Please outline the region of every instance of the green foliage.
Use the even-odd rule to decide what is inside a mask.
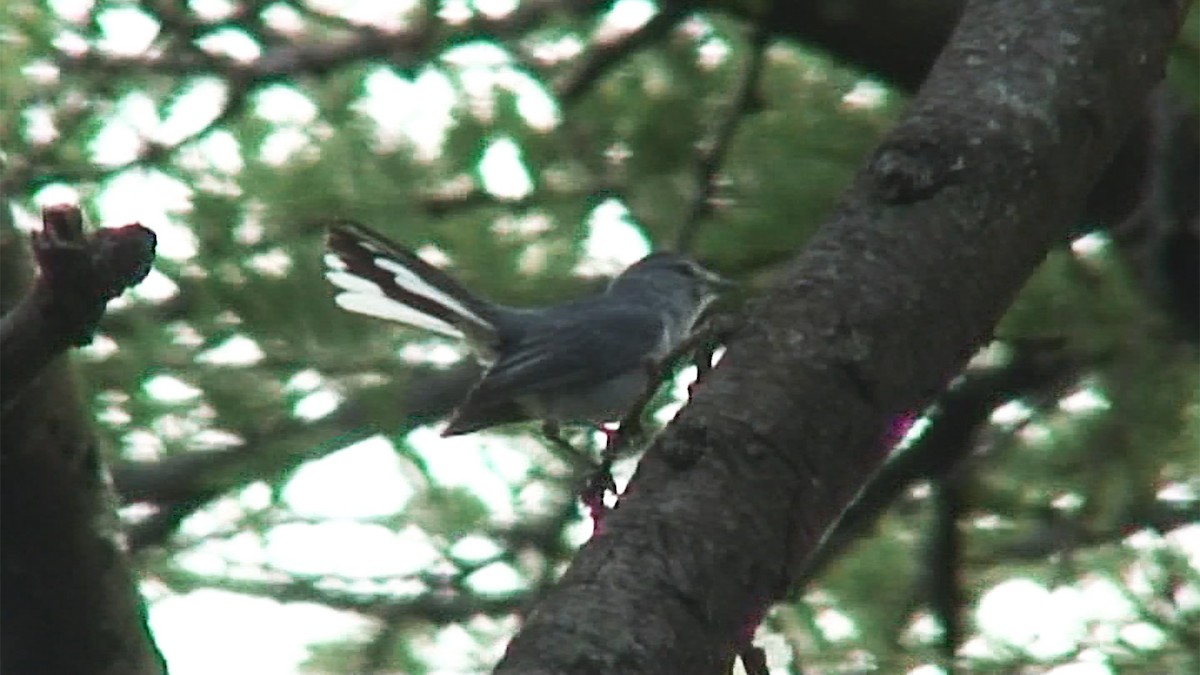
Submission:
[[[1173,51],[1171,60],[1169,61],[1167,75],[1172,87],[1184,93],[1192,103],[1200,100],[1200,50],[1200,9],[1193,5],[1179,33],[1180,38]]]
[[[453,538],[479,530],[489,516],[490,512],[477,496],[462,488],[431,487],[417,497],[409,507],[408,513],[413,521],[421,523],[421,528],[432,535]]]
[[[851,618],[856,628],[855,646],[862,645],[884,663],[903,658],[897,639],[907,625],[916,599],[913,588],[925,582],[920,578],[919,559],[914,556],[912,543],[919,533],[912,531],[912,521],[905,522],[889,518],[881,527],[880,535],[864,542],[856,555],[846,558],[823,579],[822,586],[839,604],[839,608]],[[885,670],[899,670],[898,666],[890,666]]]

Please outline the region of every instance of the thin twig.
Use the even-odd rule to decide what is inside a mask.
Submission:
[[[601,155],[592,150],[598,145],[575,117],[567,116],[554,132],[564,147],[562,152],[580,162],[590,177],[581,184],[557,189],[551,187],[549,197],[544,194],[544,186],[539,187],[539,191],[521,200],[509,201],[498,199],[476,186],[466,191],[445,194],[431,193],[421,200],[422,206],[431,213],[439,216],[460,210],[492,205],[501,205],[513,209],[545,204],[553,199],[578,199],[586,197],[591,202],[598,202],[606,195],[618,195],[624,192],[624,185]],[[589,48],[567,66],[567,70],[557,78],[552,88],[562,106],[567,107],[575,103],[594,86],[597,81],[626,58],[656,41],[677,25],[688,14],[683,7],[670,6],[664,9],[638,28],[615,39],[603,42],[593,41]],[[515,56],[520,65],[539,77],[544,75],[545,70],[518,52]],[[513,21],[519,25],[524,21]]]
[[[556,96],[565,107],[571,105],[592,88],[596,81],[627,57],[656,41],[675,27],[689,12],[683,3],[667,5],[644,24],[631,32],[611,41],[593,41],[591,47],[576,59],[571,68],[556,81],[553,87]]]
[[[712,213],[718,185],[718,175],[728,149],[743,118],[761,107],[758,85],[770,40],[770,22],[764,17],[755,24],[750,41],[750,52],[740,77],[738,87],[732,96],[724,115],[718,122],[709,137],[703,141],[698,153],[696,169],[696,190],[687,213],[676,236],[675,249],[681,252],[690,251],[699,232],[700,226]]]
[[[365,593],[322,587],[317,579],[290,575],[286,579],[221,578],[219,586],[241,594],[273,598],[281,602],[308,602],[357,613],[369,617],[385,618],[389,616],[402,615],[410,621],[441,623],[466,620],[475,616],[505,616],[529,604],[530,591],[523,589],[501,594],[479,595],[469,592],[440,594],[428,592],[409,597],[396,597],[385,592]],[[196,574],[180,569],[170,569],[162,572],[163,581],[172,588],[183,590],[216,585],[216,581],[204,575]]]
[[[232,120],[244,110],[250,91],[231,82],[229,95],[221,110],[214,118],[202,127],[171,143],[147,142],[134,158],[122,163],[103,167],[91,166],[83,169],[58,171],[54,174],[61,180],[72,182],[89,182],[100,181],[132,169],[159,166],[171,159],[188,145],[202,140]],[[0,181],[6,186],[11,184],[14,191],[23,191],[28,184],[43,177],[40,168],[48,159],[39,155],[36,159],[19,167],[20,171],[4,175]]]

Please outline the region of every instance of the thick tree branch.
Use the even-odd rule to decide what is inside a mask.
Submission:
[[[790,37],[800,42],[834,54],[841,61],[875,74],[908,91],[914,91],[920,86],[948,39],[966,3],[962,0],[891,0],[884,2],[868,0],[852,0],[838,3],[774,1],[772,27],[778,37]],[[754,4],[722,3],[722,7],[741,15],[748,22],[756,20]]]
[[[77,384],[65,360],[52,357],[86,336],[103,309],[103,302],[133,278],[137,266],[124,263],[148,259],[142,236],[134,230],[132,243],[119,232],[82,241],[77,214],[61,211],[48,214],[48,231],[38,243],[47,291],[13,319],[6,327],[3,361],[6,407],[0,430],[0,594],[4,599],[4,619],[0,624],[0,647],[5,673],[95,673],[101,675],[150,675],[164,671],[162,660],[151,641],[136,583],[121,546],[112,501],[101,472],[99,452]],[[24,284],[22,258],[15,246],[4,246],[1,272],[6,302],[16,299],[7,295]],[[14,372],[29,378],[19,391],[8,379]],[[39,337],[51,344],[39,347],[28,342]],[[9,352],[9,338],[24,346]],[[5,204],[0,219],[6,220],[10,211]]]
[[[500,673],[723,672],[750,624],[784,592],[823,534],[883,459],[880,441],[889,418],[902,411],[923,408],[990,336],[994,325],[1050,247],[1063,238],[1163,69],[1165,54],[1181,19],[1182,7],[1164,2],[1103,0],[980,2],[971,5],[909,113],[861,172],[833,217],[754,309],[746,326],[732,337],[724,360],[648,453],[601,536],[594,537],[522,627],[496,671]]]
[[[77,207],[60,205],[46,208],[43,213],[44,231],[33,234],[33,248],[41,273],[32,289],[17,306],[0,320],[0,404],[4,413],[47,365],[70,347],[86,345],[90,341],[108,302],[142,280],[150,270],[154,255],[155,237],[153,232],[137,224],[97,231],[89,237],[84,236],[81,215]]]

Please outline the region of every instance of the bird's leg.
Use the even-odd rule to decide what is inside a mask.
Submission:
[[[644,364],[647,374],[647,385],[642,394],[615,428],[601,425],[597,428],[604,434],[606,440],[599,464],[593,472],[581,496],[582,501],[590,508],[597,528],[608,509],[603,500],[605,495],[610,491],[616,494],[616,485],[611,473],[612,465],[634,438],[640,437],[643,429],[641,420],[645,408],[653,397],[661,382],[662,375],[670,361],[657,361],[648,358]]]
[[[697,369],[697,377],[688,387],[689,401],[696,389],[713,369],[713,357],[717,347],[725,342],[732,334],[740,322],[740,317],[732,315],[720,314],[710,316],[705,319],[702,325],[696,328],[683,346],[685,352],[691,352],[693,356],[693,363]]]
[[[547,420],[542,423],[541,429],[545,438],[560,447],[564,446],[574,448],[561,435],[561,428],[557,422]]]
[[[607,515],[609,509],[604,500],[605,496],[610,492],[616,494],[616,485],[611,471],[615,456],[610,450],[618,434],[616,429],[600,425],[596,428],[605,435],[606,441],[599,464],[595,466],[580,496],[581,501],[589,510],[596,531],[600,530],[603,518]]]
[[[710,343],[705,343],[696,347],[693,362],[697,369],[696,379],[688,384],[687,390],[689,401],[694,395],[696,389],[713,368],[712,361],[715,350],[715,346]]]
[[[599,464],[595,464],[579,449],[562,437],[559,425],[552,421],[543,421],[542,431],[557,456],[568,462],[579,472],[588,472],[589,477],[586,485],[580,493],[580,500],[588,509],[593,520],[595,528],[599,530],[603,517],[607,514],[608,508],[604,501],[605,495],[610,491],[615,492],[615,484],[611,475],[611,461],[602,459]],[[600,428],[611,441],[611,431],[603,427]]]
[[[600,468],[607,473],[615,461],[632,441],[641,435],[643,430],[642,419],[645,409],[659,388],[663,374],[669,361],[657,361],[648,358],[643,365],[647,374],[647,385],[640,396],[616,427],[600,427],[606,438],[605,446],[601,454]]]
[[[693,354],[698,373],[697,382],[712,369],[712,356],[714,349],[711,341],[715,334],[724,334],[710,322],[700,329],[693,331],[692,335],[661,360],[646,359],[643,364],[647,377],[647,384],[642,394],[629,409],[615,430],[604,429],[607,440],[601,459],[601,467],[610,466],[633,440],[643,434],[643,414],[661,385],[663,377],[677,360],[688,354]],[[689,388],[689,397],[692,390],[693,383]]]
[[[541,429],[544,437],[550,442],[552,452],[575,470],[580,472],[594,468],[594,462],[589,459],[586,453],[573,445],[561,435],[561,429],[558,423],[553,421],[543,421]]]
[[[616,427],[598,426],[606,439],[599,464],[594,469],[581,495],[581,500],[591,510],[597,529],[608,509],[603,500],[608,491],[616,492],[615,482],[611,474],[612,466],[634,439],[640,437],[644,430],[642,419],[646,408],[660,387],[664,375],[678,359],[691,353],[698,372],[696,381],[689,385],[689,399],[695,385],[712,370],[712,359],[715,348],[714,342],[729,335],[737,324],[710,319],[661,360],[646,359],[643,365],[647,375],[647,384],[641,395],[629,409]],[[566,441],[547,432],[552,441],[570,446]],[[543,428],[550,428],[553,423],[546,423]],[[557,425],[553,425],[554,434],[557,434]]]

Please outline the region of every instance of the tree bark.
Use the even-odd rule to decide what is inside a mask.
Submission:
[[[532,611],[495,672],[504,673],[725,673],[771,603],[783,594],[821,537],[888,454],[884,439],[891,417],[923,407],[988,339],[999,318],[1052,245],[1063,240],[1163,70],[1166,52],[1184,13],[1181,4],[1139,0],[987,1],[972,2],[906,117],[878,148],[841,202],[836,214],[767,293],[750,307],[747,324],[731,338],[725,358],[700,386],[694,399],[651,447],[618,505],[559,582]]]
[[[142,601],[121,543],[114,503],[104,479],[95,437],[64,351],[90,334],[108,299],[142,276],[149,264],[142,231],[126,229],[102,231],[84,243],[47,232],[40,244],[61,250],[48,254],[64,264],[50,281],[45,268],[35,288],[4,320],[3,340],[5,404],[0,432],[0,592],[3,599],[3,620],[0,624],[0,656],[5,674],[92,673],[100,675],[153,675],[166,669],[148,634]],[[3,287],[6,305],[14,288],[22,287],[24,267],[12,239],[4,245]],[[119,243],[131,234],[132,249]],[[48,230],[55,215],[47,214]]]
[[[17,305],[0,318],[0,414],[4,414],[49,363],[69,348],[89,344],[108,301],[145,278],[153,261],[156,239],[154,233],[138,224],[100,230],[89,236],[84,235],[80,210],[75,206],[57,205],[43,211],[44,230],[32,234],[33,248],[41,271],[32,288]]]

